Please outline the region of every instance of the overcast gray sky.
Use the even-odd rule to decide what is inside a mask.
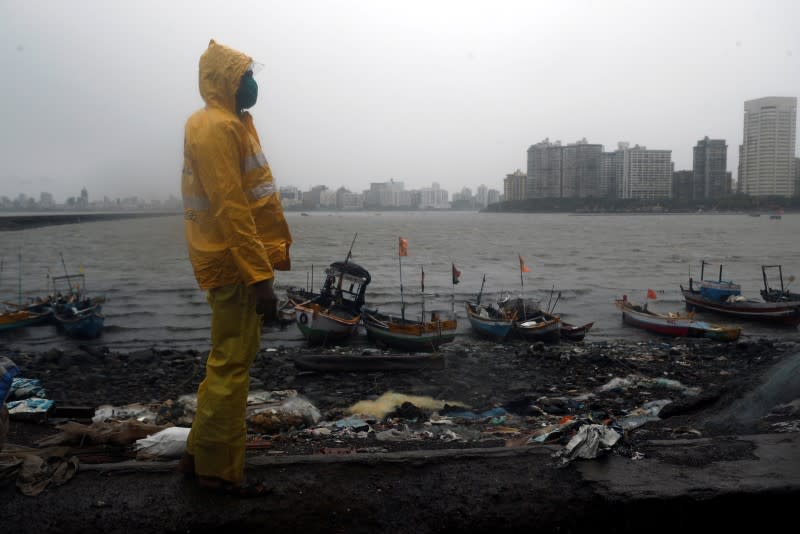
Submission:
[[[277,183],[306,189],[315,183],[361,191],[373,181],[402,180],[408,189],[429,186],[434,180],[452,192],[482,184],[501,190],[504,175],[526,165],[526,147],[547,137],[569,143],[584,137],[611,150],[621,140],[672,151],[676,170],[691,168],[692,146],[705,135],[728,140],[728,167],[736,174],[745,100],[763,96],[800,96],[800,2],[793,1],[488,1],[312,1],[284,2],[64,1],[0,0],[0,195],[53,193],[59,201],[87,186],[91,198],[137,195],[152,199],[179,192],[183,127],[186,118],[202,104],[197,87],[197,63],[210,38],[245,52],[266,66],[258,76],[260,99],[252,111]]]

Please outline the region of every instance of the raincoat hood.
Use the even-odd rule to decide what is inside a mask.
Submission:
[[[236,50],[217,43],[212,38],[206,51],[202,54],[199,64],[199,86],[200,94],[207,106],[221,108],[236,113],[236,95],[241,78],[251,66],[253,62],[252,58]]]

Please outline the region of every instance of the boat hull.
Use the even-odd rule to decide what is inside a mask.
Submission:
[[[764,321],[779,325],[796,326],[800,325],[800,301],[770,302],[761,302],[752,300],[733,302],[711,300],[704,297],[694,290],[681,288],[688,310],[698,309],[743,319]]]
[[[674,337],[689,337],[706,338],[721,341],[732,341],[738,339],[741,332],[740,328],[714,324],[695,320],[692,315],[667,315],[638,310],[626,301],[619,300],[616,304],[621,309],[623,322],[632,326],[640,328],[657,334]]]
[[[37,313],[24,310],[19,310],[6,313],[0,314],[0,331],[10,331],[42,323],[48,320],[52,316],[50,312]]]
[[[534,341],[558,341],[560,338],[561,321],[558,316],[546,315],[540,315],[539,317],[533,318],[518,322],[515,322],[513,332],[517,335],[527,340]]]
[[[570,341],[582,341],[585,337],[585,336],[592,327],[594,323],[593,322],[578,326],[569,324],[562,321],[560,327],[560,338]]]
[[[484,317],[479,314],[479,306],[466,303],[467,316],[473,331],[481,337],[502,341],[508,337],[513,329],[513,322],[507,319],[501,318]]]
[[[103,307],[99,304],[94,304],[84,308],[78,309],[65,304],[58,304],[54,311],[53,317],[57,325],[67,336],[80,339],[93,339],[100,336],[104,327],[104,316],[101,312]]]
[[[451,342],[455,339],[457,323],[454,319],[424,322],[407,321],[375,313],[365,313],[363,322],[369,338],[374,342],[393,348],[418,352],[430,352],[434,351],[443,344]]]
[[[299,330],[309,343],[318,344],[327,344],[333,342],[343,342],[355,333],[360,319],[359,315],[349,314],[339,310],[321,310],[312,306],[296,305],[295,310],[295,319]]]

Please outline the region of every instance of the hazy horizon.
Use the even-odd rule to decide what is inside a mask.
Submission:
[[[692,169],[692,147],[705,136],[728,141],[728,169],[736,178],[744,101],[769,96],[800,96],[800,4],[789,0],[661,3],[577,1],[563,4],[538,2],[406,2],[402,4],[312,1],[296,4],[273,2],[32,2],[9,0],[0,4],[0,61],[4,82],[0,87],[0,196],[52,194],[61,201],[86,187],[92,198],[134,196],[160,199],[179,192],[183,127],[186,118],[202,104],[197,87],[197,63],[210,38],[243,51],[266,66],[257,77],[261,92],[253,114],[278,185],[306,189],[319,184],[361,192],[373,181],[402,181],[407,189],[418,189],[437,182],[452,194],[482,184],[502,191],[502,178],[517,169],[526,170],[526,148],[546,138],[571,143],[583,138],[613,150],[619,140],[671,151],[676,170]]]

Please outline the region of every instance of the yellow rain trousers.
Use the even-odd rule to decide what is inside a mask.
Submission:
[[[244,478],[246,427],[245,417],[247,396],[249,387],[249,370],[259,349],[260,341],[260,317],[256,312],[256,302],[252,289],[240,284],[209,290],[208,301],[212,309],[212,347],[206,366],[206,375],[198,390],[197,410],[187,442],[187,452],[194,456],[195,472],[198,476],[216,477],[235,483],[241,482]]]

